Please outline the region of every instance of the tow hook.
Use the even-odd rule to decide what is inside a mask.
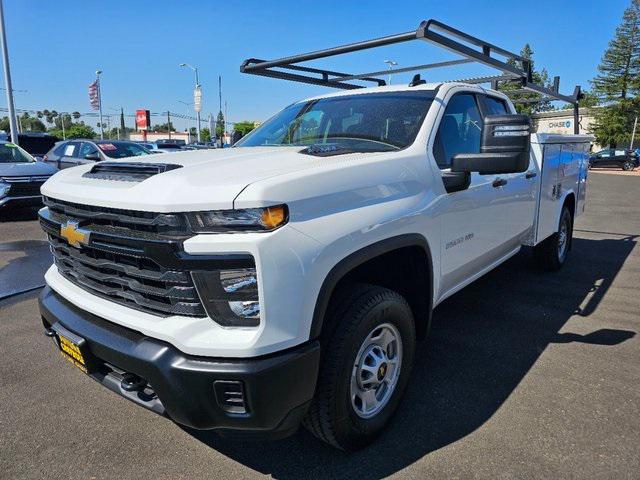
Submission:
[[[147,383],[146,380],[134,374],[130,373],[125,373],[122,380],[120,385],[122,389],[128,392],[139,391],[143,391]]]

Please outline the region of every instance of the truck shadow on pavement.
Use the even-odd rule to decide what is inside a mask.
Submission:
[[[441,304],[435,311],[431,334],[427,342],[419,344],[411,380],[404,399],[388,430],[372,446],[353,454],[345,454],[323,444],[302,428],[293,437],[275,442],[241,442],[225,439],[212,432],[187,430],[192,436],[232,459],[254,470],[280,479],[315,478],[342,478],[379,479],[405,468],[431,452],[457,441],[482,426],[501,406],[526,375],[548,345],[576,342],[611,348],[635,335],[634,331],[602,329],[586,334],[558,333],[572,316],[588,316],[595,312],[611,284],[636,244],[635,238],[631,236],[621,239],[574,239],[572,256],[561,272],[550,274],[536,270],[529,251],[524,251]]]

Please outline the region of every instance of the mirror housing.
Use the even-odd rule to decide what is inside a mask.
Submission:
[[[86,154],[84,158],[87,160],[98,161],[102,160],[101,159],[99,153],[95,152],[93,153]]]
[[[467,153],[453,155],[451,171],[468,173],[475,172],[482,174],[498,174],[517,173],[526,171],[529,165],[530,131],[530,120],[528,116],[512,114],[508,115],[493,115],[485,117],[481,143],[481,153]]]

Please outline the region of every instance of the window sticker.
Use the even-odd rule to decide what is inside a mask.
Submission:
[[[116,146],[110,143],[105,143],[107,144],[98,144],[98,146],[101,150],[105,151],[109,151],[116,150],[117,148]]]
[[[75,145],[67,145],[64,151],[64,156],[73,156],[75,149]]]

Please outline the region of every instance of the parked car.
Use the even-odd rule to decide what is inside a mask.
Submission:
[[[26,132],[18,135],[20,147],[27,152],[37,160],[41,160],[44,156],[55,144],[59,139],[56,137],[47,133]],[[9,134],[6,139],[8,142],[12,141]]]
[[[632,170],[640,165],[640,160],[635,151],[624,149],[605,149],[591,155],[589,159],[589,168],[606,168],[616,167],[621,168],[626,171]]]
[[[54,167],[36,160],[23,149],[10,142],[0,140],[0,210],[12,206],[20,207],[39,206],[43,203],[39,188],[58,170]]]
[[[44,157],[44,161],[54,165],[59,169],[63,169],[92,162],[130,157],[149,155],[151,153],[147,149],[135,142],[129,141],[100,140],[77,139],[68,141],[58,142]]]
[[[140,142],[135,142],[137,143],[145,148],[150,152],[148,153],[156,154],[165,153],[165,151],[159,149],[156,143],[152,142],[142,142],[138,141]]]

